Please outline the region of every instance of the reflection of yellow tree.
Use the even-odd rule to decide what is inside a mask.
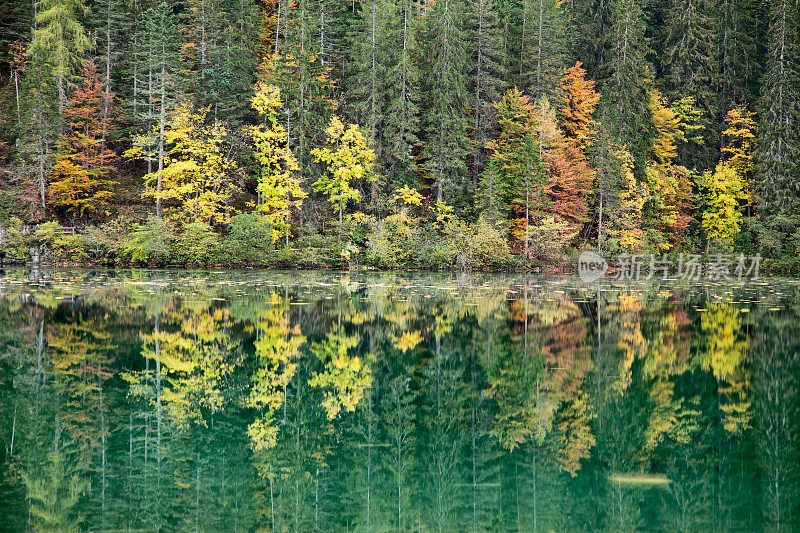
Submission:
[[[580,392],[574,396],[571,401],[567,402],[557,417],[557,427],[559,438],[559,445],[557,453],[557,460],[562,470],[569,473],[572,477],[576,476],[579,469],[581,460],[588,459],[596,441],[591,431],[590,420],[595,417],[584,393]]]
[[[99,322],[80,318],[75,322],[57,324],[48,329],[47,341],[50,347],[58,384],[61,391],[67,398],[67,408],[62,415],[62,420],[71,437],[77,440],[86,459],[106,435],[105,419],[106,411],[103,396],[103,384],[114,375],[109,365],[108,353],[113,349],[109,334]]]
[[[160,371],[166,378],[169,386],[164,389],[163,400],[171,417],[179,427],[185,428],[193,424],[205,425],[203,410],[207,409],[211,412],[219,412],[223,406],[223,387],[226,377],[231,374],[234,362],[231,357],[235,343],[228,332],[231,326],[228,310],[224,308],[200,308],[184,310],[183,316],[179,316],[180,327],[178,331],[157,330],[153,334],[141,335],[144,342],[143,356],[158,360],[161,365]]]
[[[749,427],[751,416],[750,410],[751,402],[747,393],[749,386],[749,372],[743,365],[749,342],[742,331],[740,310],[734,305],[722,302],[709,304],[707,311],[701,316],[701,327],[704,345],[697,355],[697,363],[704,370],[711,371],[720,384],[719,391],[722,396],[723,426],[730,432],[739,433]]]
[[[631,380],[631,368],[637,354],[641,353],[646,347],[646,342],[642,334],[640,312],[643,308],[642,295],[635,293],[621,293],[616,304],[618,316],[619,334],[617,346],[622,350],[623,359],[620,363],[620,379],[617,384],[621,391],[626,390]]]
[[[347,412],[353,412],[364,394],[365,389],[369,388],[372,383],[372,374],[368,361],[363,361],[358,355],[351,355],[347,352],[358,345],[359,335],[348,335],[341,333],[341,329],[334,328],[329,332],[324,340],[313,344],[311,350],[324,364],[324,370],[313,374],[309,381],[309,385],[323,389],[324,393],[323,407],[325,408],[328,418],[332,420],[338,417],[343,408]]]
[[[288,302],[273,293],[269,302],[270,306],[260,315],[257,324],[257,338],[255,342],[255,350],[258,367],[252,378],[252,387],[245,405],[261,410],[263,415],[249,426],[248,432],[255,450],[272,448],[277,440],[277,428],[274,424],[274,413],[285,401],[286,388],[296,371],[300,346],[306,341],[298,325],[291,327]]]

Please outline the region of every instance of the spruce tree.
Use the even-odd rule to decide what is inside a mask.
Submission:
[[[464,198],[455,198],[458,191],[463,191],[466,171],[465,159],[468,153],[468,135],[466,67],[467,41],[463,30],[465,5],[462,0],[444,0],[433,3],[425,17],[425,45],[426,67],[423,80],[426,98],[424,115],[426,171],[433,182],[438,203],[444,201],[446,196],[450,203]]]
[[[468,19],[471,68],[469,75],[469,88],[473,118],[471,126],[473,143],[471,167],[473,178],[473,188],[477,187],[477,179],[483,168],[483,155],[495,121],[493,103],[499,100],[506,86],[506,75],[504,63],[502,35],[496,10],[491,0],[476,0],[470,3],[470,10]]]
[[[761,91],[761,123],[758,136],[759,164],[756,189],[764,214],[792,213],[800,203],[800,110],[800,71],[798,51],[798,4],[792,0],[776,0],[770,4],[769,14],[770,26],[766,70]]]
[[[521,14],[522,20],[518,71],[519,87],[537,100],[542,96],[554,97],[559,84],[559,80],[566,65],[566,34],[567,26],[564,2],[560,0],[522,0]]]
[[[666,72],[665,76],[666,96],[671,101],[679,100],[684,97],[693,97],[696,104],[702,112],[702,123],[705,128],[705,142],[690,152],[686,149],[689,145],[685,144],[681,156],[683,164],[687,166],[710,166],[716,152],[714,141],[718,137],[719,131],[714,122],[718,115],[715,81],[717,70],[714,49],[714,5],[708,0],[673,0],[668,16],[665,57],[662,65]]]
[[[638,166],[642,166],[646,155],[648,140],[645,132],[648,130],[647,85],[651,77],[645,57],[648,50],[645,35],[645,18],[640,4],[641,0],[614,0],[612,11],[612,43],[606,69],[610,73],[603,90],[606,96],[603,100],[605,113],[614,132],[627,147],[634,157]]]
[[[419,144],[418,134],[420,130],[420,92],[421,72],[415,56],[418,52],[417,30],[420,20],[420,13],[416,0],[399,0],[390,4],[389,14],[390,22],[386,27],[385,48],[385,81],[387,104],[383,136],[385,145],[384,166],[388,174],[387,178],[394,178],[398,183],[407,184],[416,182],[417,167],[413,148]]]

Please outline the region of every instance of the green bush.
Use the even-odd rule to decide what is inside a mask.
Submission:
[[[70,235],[66,236],[60,236],[53,239],[51,246],[52,260],[57,262],[74,263],[84,263],[88,260],[88,256],[84,236],[80,235]]]
[[[410,217],[405,211],[387,217],[382,221],[377,223],[368,240],[367,262],[379,267],[397,268],[408,264],[416,254],[420,234],[417,219]]]
[[[503,232],[485,218],[481,217],[471,226],[456,218],[452,218],[446,222],[443,228],[443,233],[449,265],[463,270],[482,269],[480,270],[506,268],[510,259],[510,251]]]
[[[150,217],[145,224],[136,225],[128,238],[122,247],[121,260],[130,264],[159,266],[169,263],[172,247],[175,240],[175,233],[173,225],[164,219],[156,217]]]
[[[549,216],[542,219],[538,224],[530,225],[528,230],[529,238],[528,244],[529,256],[543,260],[550,263],[559,262],[563,262],[567,250],[570,242],[576,237],[577,233],[567,222],[561,221],[556,221],[553,216]]]
[[[0,251],[4,262],[16,263],[25,262],[30,258],[27,239],[18,229],[22,225],[22,221],[17,218],[11,218],[5,230]]]
[[[225,262],[233,265],[260,266],[265,264],[269,254],[273,248],[271,233],[272,227],[264,216],[254,214],[239,214],[231,218],[228,234],[222,240],[222,254]]]
[[[172,251],[172,260],[180,265],[191,266],[204,266],[219,262],[221,255],[221,249],[219,236],[210,225],[197,222],[183,225],[182,231],[173,242]]]

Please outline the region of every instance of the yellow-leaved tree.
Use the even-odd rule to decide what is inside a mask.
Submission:
[[[360,200],[362,194],[351,185],[360,180],[372,181],[377,178],[373,170],[373,163],[376,157],[374,152],[368,145],[367,141],[358,125],[352,124],[344,125],[338,117],[334,116],[326,130],[326,146],[322,148],[317,148],[312,151],[316,161],[326,166],[326,172],[314,183],[314,189],[327,195],[331,204],[338,208],[339,230],[337,236],[337,242],[341,242],[341,237],[344,208],[349,200]]]
[[[740,203],[748,200],[750,196],[744,176],[738,172],[730,163],[719,163],[714,172],[708,171],[701,176],[698,180],[703,205],[702,226],[705,231],[709,244],[714,243],[719,244],[730,245],[741,228],[742,215],[740,209]]]
[[[174,219],[189,223],[228,224],[233,211],[230,202],[233,193],[239,189],[233,177],[238,167],[226,152],[225,140],[228,135],[227,128],[221,123],[205,126],[207,108],[195,112],[189,103],[183,102],[178,105],[165,130],[165,143],[170,147],[164,158],[164,167],[161,172],[155,171],[145,175],[145,195],[168,205],[168,211]],[[148,140],[145,135],[135,140],[134,147],[125,154],[132,157],[141,157]]]
[[[649,190],[645,184],[637,184],[633,170],[633,156],[626,149],[620,148],[613,153],[615,168],[614,173],[618,183],[618,203],[616,210],[614,222],[609,232],[621,248],[633,251],[640,247],[644,240],[645,235],[642,229],[642,214],[644,206],[649,196]]]
[[[252,128],[251,135],[255,145],[254,156],[259,165],[257,189],[258,196],[256,206],[257,211],[265,215],[272,226],[272,242],[276,242],[283,236],[288,247],[292,208],[298,209],[307,195],[303,190],[297,174],[299,167],[297,161],[288,145],[286,129],[279,123],[277,113],[281,106],[281,93],[278,87],[259,82],[251,105],[263,118],[263,124]]]

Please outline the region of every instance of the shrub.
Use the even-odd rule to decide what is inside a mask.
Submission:
[[[84,236],[80,235],[56,236],[52,242],[51,252],[54,260],[59,262],[76,263],[83,263],[87,261],[88,257]]]
[[[550,262],[563,261],[565,253],[570,242],[576,237],[577,233],[568,222],[560,221],[556,221],[553,216],[547,216],[541,220],[538,224],[530,226],[528,231],[529,235],[529,242],[528,244],[529,256],[541,259]]]
[[[196,222],[183,225],[182,231],[173,242],[173,259],[179,264],[189,266],[203,266],[219,261],[221,248],[219,237],[210,225],[204,223]]]
[[[391,215],[382,221],[377,223],[369,238],[367,259],[371,264],[393,268],[407,264],[414,255],[419,237],[419,228],[417,220],[411,217],[406,212],[402,211],[396,214]]]
[[[0,250],[4,261],[11,262],[24,262],[28,260],[29,254],[27,239],[18,229],[22,225],[22,221],[17,218],[11,218],[8,225],[5,229]]]
[[[228,235],[222,239],[222,251],[225,262],[238,265],[258,266],[266,263],[268,253],[273,249],[271,237],[272,228],[265,216],[254,213],[252,214],[239,214],[231,218]]]
[[[454,217],[445,223],[443,229],[449,264],[463,270],[498,268],[507,267],[510,257],[510,251],[504,235],[494,224],[482,217],[471,226]]]
[[[122,257],[124,261],[134,264],[163,265],[169,263],[171,247],[175,239],[174,226],[169,222],[159,217],[150,217],[145,224],[136,225],[122,248]]]

